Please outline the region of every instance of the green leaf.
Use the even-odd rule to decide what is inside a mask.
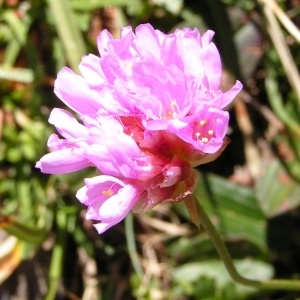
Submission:
[[[19,68],[10,68],[4,67],[0,65],[0,78],[3,79],[8,80],[25,83],[30,83],[32,82],[34,78],[34,74],[32,70],[31,69]]]
[[[71,0],[71,5],[74,10],[83,10],[81,11],[93,10],[101,7],[110,6],[124,6],[128,4],[128,1],[126,0],[90,0],[86,1],[78,0],[73,0],[72,2]]]
[[[267,217],[273,217],[280,214],[284,213],[300,205],[300,185],[289,176],[283,167],[281,163],[277,160],[272,160],[271,162],[264,165],[262,173],[256,182],[255,189],[255,193],[259,202],[261,208]]]
[[[248,240],[255,244],[262,249],[266,249],[266,227],[265,218],[257,202],[253,191],[249,188],[232,183],[226,179],[215,175],[201,175],[198,186],[195,192],[195,195],[202,205],[221,233],[228,237]]]
[[[72,69],[78,71],[78,66],[80,62],[83,55],[87,52],[85,44],[82,35],[76,22],[76,19],[73,10],[72,10],[70,2],[66,0],[47,0],[49,7],[49,14],[53,16],[54,20],[54,25],[56,29],[62,43],[69,63]]]
[[[300,133],[300,127],[299,123],[297,119],[292,118],[291,114],[288,113],[284,104],[284,101],[281,95],[277,77],[276,76],[276,72],[270,63],[267,66],[267,75],[265,78],[265,82],[266,90],[271,107],[275,113],[278,118],[283,122],[286,127],[298,137]]]
[[[215,287],[209,296],[223,296],[221,299],[241,299],[241,297],[255,293],[257,290],[253,288],[234,283],[227,272],[222,261],[218,260],[211,260],[209,261],[188,263],[175,268],[172,273],[172,278],[175,283],[184,286],[189,285],[194,291],[209,279],[214,279]],[[235,260],[234,263],[239,273],[250,279],[265,280],[270,279],[273,275],[273,269],[269,264],[259,261],[247,259],[248,260]],[[231,298],[225,297],[225,295],[229,293],[229,288]],[[211,281],[208,285],[212,286]]]
[[[172,242],[168,247],[168,252],[170,257],[171,257],[177,261],[182,262],[197,260],[197,261],[218,258],[216,251],[212,244],[210,240],[206,235],[202,234],[198,234],[194,236],[185,237],[181,237]]]
[[[45,228],[41,228],[37,226],[32,226],[16,220],[10,217],[0,214],[0,227],[8,233],[14,236],[23,241],[29,242],[30,243],[37,244],[41,243],[44,239],[46,235],[47,232]]]
[[[21,49],[25,44],[27,36],[27,32],[30,26],[29,19],[25,18],[22,19],[18,18],[14,11],[8,10],[1,15],[2,19],[6,22],[10,29],[12,33],[11,38],[7,45],[4,53],[3,62],[4,65],[13,66],[18,56]]]

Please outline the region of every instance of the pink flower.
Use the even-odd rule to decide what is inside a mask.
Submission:
[[[120,39],[114,39],[106,29],[98,35],[97,43],[100,57],[91,54],[83,57],[79,68],[82,75],[78,75],[66,67],[59,71],[53,92],[72,110],[79,115],[78,119],[64,109],[54,109],[50,115],[49,122],[56,127],[59,135],[52,134],[47,143],[52,152],[42,157],[36,166],[46,173],[59,174],[76,171],[88,167],[97,168],[103,175],[85,180],[85,186],[78,191],[77,197],[87,207],[87,218],[99,221],[95,226],[100,234],[123,219],[129,211],[144,212],[165,201],[172,202],[183,201],[191,197],[197,182],[197,174],[193,167],[216,159],[224,149],[229,141],[226,137],[229,119],[229,113],[223,110],[241,90],[242,86],[238,80],[229,91],[223,92],[221,86],[222,65],[219,53],[212,40],[214,33],[209,30],[201,36],[197,29],[193,30],[186,28],[167,35],[155,29],[149,24],[144,24],[137,27],[134,33],[131,27],[122,28]]]
[[[97,176],[89,179],[85,179],[85,186],[78,190],[76,195],[80,202],[87,206],[87,211],[86,218],[101,222],[94,225],[99,233],[101,233],[123,220],[131,210],[141,213],[149,210],[161,202],[178,202],[183,200],[187,197],[192,194],[195,188],[198,176],[196,171],[186,162],[176,159],[162,169],[162,173],[148,180],[144,181],[137,179],[122,179],[111,176],[103,175]]]
[[[190,124],[186,122],[190,116],[201,114],[203,109],[207,106],[220,110],[230,103],[243,86],[238,82],[228,91],[224,93],[221,89],[221,79],[222,69],[220,55],[212,39],[214,33],[208,30],[202,37],[197,29],[192,30],[188,29],[177,30],[172,34],[166,34],[154,29],[150,24],[137,26],[135,35],[130,26],[121,30],[121,38],[117,41],[105,30],[100,33],[97,42],[101,58],[90,55],[84,57],[80,66],[83,77],[78,76],[66,68],[59,73],[55,86],[55,92],[61,100],[78,113],[92,115],[99,114],[106,115],[132,117],[139,119],[148,131],[166,130],[183,137],[174,128],[179,121],[183,121],[190,128],[184,131],[193,133],[194,122]],[[183,139],[187,142],[206,153],[210,153],[221,148],[220,137],[213,135],[208,139],[212,142],[203,144],[201,139],[197,139],[200,145],[196,145],[194,136]],[[222,123],[225,131],[228,125],[228,118],[226,114],[219,113],[218,126]],[[211,130],[216,132],[220,129],[212,127]],[[212,150],[211,144],[215,144]]]
[[[95,118],[85,115],[81,117],[83,124],[80,124],[71,114],[64,110],[60,109],[53,109],[49,118],[49,122],[55,126],[63,138],[59,138],[56,134],[51,135],[48,141],[48,145],[52,152],[44,156],[36,165],[45,173],[60,174],[76,171],[89,166],[97,167],[103,173],[109,175],[127,178],[146,180],[158,174],[161,170],[163,163],[161,160],[153,156],[148,155],[142,151],[131,137],[123,132],[124,128],[118,120],[110,117],[106,118],[100,116]]]
[[[78,191],[76,196],[82,203],[88,206],[86,218],[102,222],[95,225],[98,232],[102,233],[111,227],[123,220],[130,211],[136,204],[140,195],[140,191],[132,185],[111,176],[102,175],[89,179],[85,179],[85,186]]]
[[[224,138],[226,134],[229,118],[228,112],[212,107],[204,106],[201,111],[197,114],[191,115],[186,117],[181,120],[175,120],[170,124],[168,128],[170,132],[174,133],[184,141],[192,145],[196,149],[205,153],[214,153],[218,151],[222,146],[224,142]]]

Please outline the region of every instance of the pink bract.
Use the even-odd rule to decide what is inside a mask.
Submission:
[[[78,191],[77,198],[87,207],[87,218],[100,222],[94,225],[100,234],[122,220],[131,211],[144,212],[163,202],[180,202],[191,196],[195,189],[197,181],[197,174],[193,167],[217,159],[228,143],[226,136],[229,119],[229,112],[222,110],[231,102],[243,87],[238,80],[232,88],[224,92],[221,87],[222,66],[219,52],[212,40],[214,32],[209,30],[201,36],[197,29],[178,29],[173,33],[167,34],[155,29],[149,24],[142,24],[133,31],[131,27],[122,28],[119,40],[115,38],[105,29],[98,35],[97,44],[100,57],[92,54],[83,57],[79,68],[81,75],[76,74],[65,66],[58,74],[53,91],[62,102],[77,114],[78,118],[65,110],[54,108],[48,121],[57,128],[59,136],[54,134],[49,137],[48,145],[52,152],[42,157],[36,165],[44,173],[59,174],[77,171],[84,168],[93,167],[99,170],[102,175],[85,180],[85,186]]]

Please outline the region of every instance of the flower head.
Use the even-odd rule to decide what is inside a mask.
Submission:
[[[55,84],[54,92],[69,108],[79,115],[79,120],[63,109],[54,109],[48,121],[55,126],[60,136],[52,134],[47,143],[52,152],[42,157],[37,166],[42,172],[56,174],[71,172],[90,167],[96,167],[103,175],[85,180],[85,186],[78,191],[77,198],[87,207],[87,218],[99,221],[95,226],[100,234],[123,219],[129,211],[144,212],[165,201],[177,202],[187,199],[194,191],[198,179],[193,167],[213,160],[220,155],[228,143],[226,136],[229,118],[229,113],[223,110],[234,98],[243,86],[238,80],[229,91],[223,92],[221,88],[222,65],[219,53],[212,40],[214,33],[210,30],[201,36],[197,29],[193,30],[186,28],[167,35],[148,24],[137,26],[135,33],[130,26],[121,30],[120,39],[114,39],[106,29],[98,35],[97,43],[100,57],[91,54],[83,57],[80,65],[81,77],[66,67],[59,72]]]

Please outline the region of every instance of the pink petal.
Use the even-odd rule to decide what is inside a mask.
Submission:
[[[70,149],[65,149],[52,152],[45,155],[36,163],[36,167],[41,169],[41,172],[45,173],[54,174],[62,174],[77,171],[91,166],[91,163],[81,155],[77,155],[73,149],[69,148]]]
[[[207,77],[209,85],[209,88],[214,91],[217,91],[220,87],[222,71],[222,67],[220,55],[214,43],[211,43],[202,49],[201,54],[201,59],[203,62],[204,70],[205,74]]]
[[[102,222],[100,223],[92,225],[96,228],[96,229],[99,234],[102,234],[103,233],[118,223],[118,222],[116,223],[112,222],[108,223]]]
[[[236,81],[235,85],[230,89],[228,91],[224,92],[220,100],[219,101],[218,99],[219,103],[217,107],[222,108],[226,107],[229,103],[230,104],[242,89],[243,87],[242,83],[240,81]]]
[[[120,188],[124,186],[124,183],[120,180],[114,177],[105,175],[99,175],[101,176],[96,176],[92,178],[88,178],[84,180],[85,182],[85,186],[78,190],[76,196],[80,202],[86,205],[93,205],[97,203],[103,204],[102,203],[107,200],[107,197],[103,191],[111,190],[115,194]]]
[[[105,83],[106,81],[103,72],[101,68],[100,61],[101,61],[99,57],[92,54],[85,56],[82,57],[82,60],[79,66],[79,69],[84,78],[87,80],[90,85],[94,86],[98,86]]]
[[[108,199],[103,203],[99,210],[99,215],[103,222],[109,222],[111,221],[116,222],[120,222],[129,212],[136,203],[137,199],[139,195],[138,191],[134,187],[130,185],[126,185],[126,186],[120,189],[119,192]]]
[[[136,38],[133,42],[134,47],[135,45],[135,50],[143,57],[149,53],[159,60],[160,56],[160,47],[157,35],[153,27],[149,24],[143,24],[138,26],[137,26],[135,31],[136,33]]]
[[[58,74],[57,78],[54,85],[54,92],[58,97],[63,102],[70,108],[76,112],[82,114],[94,115],[101,107],[100,103],[99,94],[94,90],[89,87],[86,81],[82,76],[76,75],[73,71],[66,67],[64,67]]]
[[[141,192],[130,184],[126,184],[116,178],[109,176],[102,176],[98,176],[94,178],[86,180],[86,188],[83,188],[78,191],[77,196],[81,202],[89,205],[87,212],[86,218],[101,221],[101,223],[94,225],[100,234],[109,228],[123,220],[130,211],[135,205]],[[97,190],[98,198],[95,194]],[[109,196],[111,192],[112,196]]]
[[[102,57],[108,54],[109,52],[109,42],[113,40],[113,36],[111,35],[107,29],[103,29],[105,30],[101,31],[97,38],[97,44],[100,55]]]
[[[73,115],[65,110],[56,108],[54,108],[51,113],[49,119],[49,123],[55,126],[58,132],[63,136],[68,139],[76,137],[87,137],[89,133],[87,128],[78,122]]]
[[[168,130],[172,133],[176,134],[179,138],[195,147],[195,149],[204,153],[212,153],[216,152],[220,149],[223,144],[223,140],[227,130],[229,120],[229,116],[228,112],[224,111],[214,108],[210,107],[206,107],[200,112],[198,116],[196,115],[184,118],[182,122],[178,121],[170,123]]]
[[[215,34],[215,32],[211,30],[208,30],[202,35],[201,40],[202,47],[204,47],[211,43],[212,40]]]
[[[111,227],[122,221],[132,209],[135,205],[138,199],[138,194],[135,188],[129,185],[121,189],[118,194],[111,197],[105,202],[103,204],[99,209],[99,216],[101,220],[101,224],[96,224],[94,225],[98,232],[100,234],[104,232]]]

